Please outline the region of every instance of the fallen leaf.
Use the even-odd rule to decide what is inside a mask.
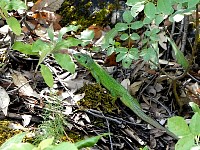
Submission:
[[[2,110],[5,116],[7,116],[7,112],[8,106],[10,102],[10,98],[6,91],[3,87],[0,86],[0,110]]]

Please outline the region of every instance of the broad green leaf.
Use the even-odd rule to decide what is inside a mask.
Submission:
[[[55,55],[54,53],[55,59],[62,68],[67,70],[68,71],[73,74],[75,71],[75,65],[71,58],[68,54],[64,54],[56,53]]]
[[[128,48],[124,47],[117,47],[115,51],[118,53],[118,52],[123,53],[127,53],[128,52]]]
[[[26,134],[25,132],[21,133],[20,133],[10,138],[4,143],[1,145],[0,150],[4,150],[7,146],[8,147],[12,144],[16,144],[21,143]]]
[[[128,39],[129,37],[130,36],[126,33],[125,33],[121,35],[120,38],[120,39],[124,41]]]
[[[21,29],[20,24],[17,19],[13,17],[8,17],[10,18],[6,18],[6,21],[9,26],[15,34],[19,36],[21,33]]]
[[[39,143],[38,148],[41,150],[43,150],[51,145],[52,145],[54,138],[54,137],[50,138],[44,140]]]
[[[123,14],[123,20],[128,23],[129,23],[133,20],[133,16],[132,16],[130,11],[128,10],[126,10]]]
[[[66,150],[64,149],[71,150],[78,150],[77,146],[73,143],[67,142],[63,142],[59,144],[54,147],[53,150]]]
[[[104,134],[97,136],[93,137],[83,140],[80,141],[75,143],[76,147],[79,149],[87,147],[95,146],[93,145],[96,144],[100,138],[104,136],[109,135],[109,133],[104,133]]]
[[[175,150],[191,150],[192,147],[195,146],[194,137],[195,139],[194,135],[189,135],[184,137],[180,139],[179,139],[175,146]]]
[[[112,46],[108,48],[107,51],[107,55],[110,56],[115,50],[115,48],[116,47]]]
[[[166,15],[171,15],[169,14],[173,13],[172,4],[171,6],[171,1],[167,0],[158,0],[157,3],[157,10],[162,13]]]
[[[164,16],[162,14],[158,14],[157,16],[156,14],[155,21],[155,22],[158,27],[160,23],[164,20]]]
[[[25,44],[21,42],[17,41],[13,44],[12,48],[13,50],[17,50],[22,53],[29,55],[39,55],[39,53],[37,52],[33,52],[32,49],[32,45],[28,44]]]
[[[199,106],[195,103],[193,102],[189,102],[189,104],[191,107],[194,113],[197,113],[195,112],[199,113],[200,116],[200,110]]]
[[[144,26],[146,24],[150,24],[152,21],[153,20],[147,17],[145,17],[143,21]]]
[[[145,5],[144,12],[147,18],[148,17],[150,19],[154,19],[155,17],[156,12],[156,8],[154,4],[151,2],[149,2]]]
[[[155,58],[156,56],[157,58],[157,54],[153,48],[146,48],[148,49],[143,49],[140,54],[140,55],[143,59],[145,61],[154,60]]]
[[[132,33],[130,38],[133,40],[139,40],[140,38],[140,36],[136,33]]]
[[[187,69],[189,67],[189,63],[187,59],[185,58],[183,54],[178,48],[174,42],[168,37],[167,38],[168,40],[172,46],[173,51],[174,49],[175,56],[177,60],[178,63],[181,64],[184,69]]]
[[[105,34],[107,35],[105,35],[102,47],[104,49],[110,46],[110,44],[114,44],[115,41],[112,39],[117,35],[118,31],[114,28],[112,29]]]
[[[152,34],[150,37],[151,40],[154,41],[159,41],[159,38],[157,34]]]
[[[145,3],[145,0],[127,0],[126,4],[129,6],[133,6],[138,3]]]
[[[186,122],[183,117],[177,116],[173,117],[172,117],[168,119],[167,125],[170,131],[172,132],[179,137],[182,137],[191,135],[191,132]]]
[[[125,52],[120,52],[118,55],[117,53],[116,62],[119,62],[125,58],[127,53]]]
[[[156,34],[160,32],[160,29],[156,28],[154,28],[151,30],[151,34]]]
[[[133,5],[131,9],[131,15],[135,18],[139,13],[140,12],[144,9],[144,1],[140,2],[138,2]]]
[[[81,39],[84,40],[92,40],[94,37],[94,31],[92,30],[87,29],[82,32],[81,33]]]
[[[48,44],[39,39],[33,43],[32,48],[32,52],[40,52],[49,48]]]
[[[200,114],[196,112],[192,117],[192,118],[189,125],[190,130],[193,134],[194,135],[199,135],[200,133],[200,125],[199,127],[200,119]]]
[[[200,1],[198,0],[189,0],[188,3],[188,8],[191,8],[196,6]]]
[[[8,2],[5,8],[7,10],[14,10],[27,9],[27,7],[23,1],[21,0],[12,0]]]
[[[3,149],[4,150],[31,150],[35,148],[32,144],[28,143],[19,143],[17,144],[12,144],[9,146]]]
[[[129,56],[131,59],[138,60],[139,58],[139,52],[137,48],[133,48],[129,49]]]
[[[129,68],[132,63],[133,60],[129,57],[129,54],[125,55],[127,56],[122,60],[122,66],[125,68]]]
[[[123,31],[128,29],[128,25],[125,23],[117,23],[115,26],[116,30],[119,31]]]
[[[131,29],[135,30],[143,27],[143,22],[141,21],[136,21],[131,24]]]
[[[69,48],[70,47],[77,46],[83,42],[79,39],[76,39],[72,37],[69,38],[65,40],[62,40],[56,43],[55,48],[54,46],[54,51],[56,51]]]
[[[40,71],[41,69],[41,73],[43,77],[45,82],[49,87],[53,87],[53,76],[49,68],[46,66],[42,64],[40,64],[41,68]],[[45,140],[44,143],[46,142]]]
[[[49,28],[47,30],[48,36],[53,43],[54,40],[54,33],[53,29]]]

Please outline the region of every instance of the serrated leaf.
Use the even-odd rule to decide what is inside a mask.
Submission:
[[[17,19],[13,17],[8,17],[10,18],[6,18],[6,21],[9,26],[15,34],[19,36],[21,33],[21,29],[20,24]]]
[[[68,71],[73,74],[75,71],[75,65],[71,58],[68,54],[64,54],[56,53],[55,55],[54,53],[55,59],[62,68],[67,70]]]
[[[186,136],[178,140],[178,141],[175,146],[175,150],[191,150],[192,146],[195,146],[194,137],[195,139],[194,135],[188,135],[190,136]]]
[[[117,23],[115,26],[116,30],[119,31],[123,31],[128,29],[128,25],[125,23]]]
[[[128,39],[129,37],[130,36],[126,33],[125,33],[121,35],[120,38],[120,39],[124,41]]]
[[[172,117],[168,119],[167,125],[170,131],[172,132],[179,137],[183,137],[186,136],[191,135],[191,132],[186,122],[183,117],[177,116],[173,117]]]
[[[174,49],[175,56],[177,60],[178,63],[181,64],[184,69],[187,69],[189,67],[189,63],[187,59],[185,58],[183,54],[178,48],[174,42],[168,37],[167,38],[168,40],[172,46],[173,51]]]
[[[53,87],[53,76],[49,68],[46,66],[42,64],[40,64],[41,68],[40,70],[45,82],[49,87]]]
[[[150,19],[154,19],[155,17],[156,12],[156,8],[154,4],[152,2],[148,2],[145,6],[144,11],[145,15]]]
[[[132,16],[130,11],[128,10],[126,10],[123,14],[123,20],[128,23],[129,23],[133,20],[133,16]]]
[[[140,38],[140,36],[136,33],[132,33],[130,37],[132,40],[139,40]]]
[[[143,22],[141,21],[136,21],[131,24],[131,29],[135,30],[140,28],[143,27]]]
[[[158,0],[157,3],[157,10],[162,13],[166,15],[171,15],[169,14],[173,13],[172,4],[171,6],[171,1],[167,0]]]
[[[199,124],[200,120],[200,116],[199,113],[196,112],[192,117],[192,118],[189,125],[190,130],[193,134],[194,135],[199,135],[200,133],[200,128]]]

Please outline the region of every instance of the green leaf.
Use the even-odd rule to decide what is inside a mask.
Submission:
[[[56,51],[69,48],[70,47],[77,46],[82,43],[82,40],[73,38],[74,37],[71,37],[66,40],[62,40],[56,43],[55,48],[54,46],[54,51]]]
[[[48,43],[43,42],[43,41],[39,39],[35,41],[32,46],[32,52],[37,52],[37,53],[47,49],[50,47],[46,44]]]
[[[53,29],[49,28],[48,27],[47,32],[49,37],[52,42],[53,42],[54,38],[54,33]]]
[[[144,26],[145,24],[149,24],[153,21],[147,17],[145,17],[143,21]]]
[[[184,137],[180,139],[179,139],[175,146],[175,150],[191,150],[192,146],[195,146],[194,137],[195,139],[194,135],[189,135]]]
[[[109,135],[109,133],[104,133],[104,134],[97,136],[93,137],[83,140],[80,141],[75,143],[76,147],[79,149],[87,147],[90,147],[97,143],[100,138],[104,136]]]
[[[14,136],[9,139],[4,143],[1,145],[0,150],[4,150],[5,148],[10,146],[12,144],[16,144],[21,143],[26,134],[25,132],[21,133],[20,133]]]
[[[186,136],[191,135],[191,132],[186,122],[183,117],[177,116],[173,117],[172,117],[168,119],[167,125],[170,131],[172,132],[179,137],[183,137]]]
[[[200,133],[200,128],[199,124],[200,120],[200,116],[199,113],[196,112],[192,117],[192,118],[189,125],[190,130],[193,134],[194,135],[199,135]]]
[[[194,113],[197,113],[195,112],[199,113],[200,116],[200,110],[199,106],[195,103],[193,102],[189,102],[189,104],[191,107]]]
[[[110,46],[110,44],[114,44],[116,42],[112,39],[117,35],[118,31],[115,29],[117,28],[114,28],[112,29],[105,34],[107,35],[105,35],[102,47],[104,49]]]
[[[50,138],[44,140],[39,143],[38,148],[38,149],[43,150],[51,145],[52,145],[54,138],[54,137]]]
[[[53,87],[53,76],[49,68],[46,66],[42,64],[40,64],[41,68],[40,71],[41,69],[41,73],[43,77],[45,82],[49,87]]]
[[[152,34],[150,37],[151,40],[154,41],[159,41],[159,38],[157,34]]]
[[[94,31],[92,30],[87,29],[82,32],[81,33],[81,39],[84,40],[92,40],[94,37]]]
[[[143,27],[143,22],[141,21],[136,21],[131,24],[131,29],[135,30]]]
[[[173,9],[171,3],[171,1],[167,0],[158,0],[157,3],[157,10],[162,13],[166,15],[169,15],[173,13]]]
[[[133,40],[139,40],[140,38],[140,36],[136,33],[132,33],[130,38]]]
[[[155,21],[156,25],[159,26],[159,25],[164,19],[164,18],[163,14],[158,14],[157,16],[156,14]]]
[[[58,54],[54,54],[55,58],[55,59],[62,68],[67,70],[68,71],[73,74],[75,71],[75,65],[71,58],[68,54],[64,54],[56,53]]]
[[[133,5],[131,9],[131,15],[135,18],[139,13],[140,12],[144,9],[144,1],[140,2],[138,2]]]
[[[39,53],[37,52],[33,52],[32,49],[32,45],[28,44],[25,44],[21,42],[17,41],[13,44],[12,49],[14,50],[18,50],[20,52],[24,54],[31,55],[39,55]]]
[[[117,23],[115,26],[116,30],[119,31],[123,31],[128,29],[128,25],[125,23]]]
[[[153,48],[146,48],[148,49],[143,49],[141,53],[140,52],[140,56],[144,59],[142,60],[147,61],[154,59],[154,57],[157,57],[157,54]]]
[[[139,58],[139,50],[136,48],[133,48],[129,49],[129,56],[131,59],[138,60]]]
[[[145,3],[145,0],[127,0],[126,4],[129,6],[133,6],[138,3]]]
[[[23,1],[19,0],[11,0],[10,2],[9,0],[5,8],[7,10],[11,10],[9,11],[14,10],[27,9],[27,7]]]
[[[129,57],[129,54],[126,54],[126,56],[122,61],[122,66],[125,68],[129,68],[132,63],[133,60]]]
[[[151,2],[149,2],[145,5],[144,12],[147,18],[148,17],[150,19],[154,19],[155,17],[156,12],[156,8],[154,4]]]
[[[189,63],[186,58],[185,58],[183,54],[178,48],[174,42],[168,37],[167,38],[168,40],[172,46],[173,50],[174,50],[175,56],[177,60],[178,63],[181,64],[184,69],[187,69],[189,67]]]
[[[8,17],[10,18],[6,18],[6,21],[9,26],[15,34],[19,36],[21,33],[21,29],[20,24],[17,19],[13,17]]]
[[[126,33],[123,33],[120,37],[120,39],[124,41],[128,39],[129,37],[130,36]]]
[[[115,48],[116,47],[112,46],[108,48],[107,51],[107,55],[110,56],[115,50]]]
[[[73,143],[67,142],[63,142],[59,144],[54,147],[53,150],[65,150],[67,148],[69,150],[78,150],[77,146]]]
[[[199,0],[189,0],[188,3],[188,8],[191,8],[196,6],[199,2]]]
[[[20,150],[18,149],[23,150],[31,150],[35,148],[32,144],[28,143],[20,143],[16,144],[12,144],[6,148],[2,150]]]
[[[129,23],[133,20],[133,16],[132,16],[130,11],[128,10],[126,10],[123,14],[123,20],[128,23]]]

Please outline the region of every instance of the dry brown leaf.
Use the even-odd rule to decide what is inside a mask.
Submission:
[[[39,97],[38,93],[35,92],[29,84],[27,80],[20,72],[16,71],[14,71],[13,75],[12,73],[13,83],[19,88],[19,92],[23,95],[28,96],[32,96],[38,98],[39,98]]]
[[[10,98],[6,91],[3,87],[0,86],[0,110],[2,110],[5,116],[7,116],[7,112],[8,106],[10,102]]]
[[[61,4],[65,1],[63,0],[38,0],[34,5],[31,10],[31,11],[35,12],[36,11],[44,10],[54,12],[58,10],[61,6]]]

